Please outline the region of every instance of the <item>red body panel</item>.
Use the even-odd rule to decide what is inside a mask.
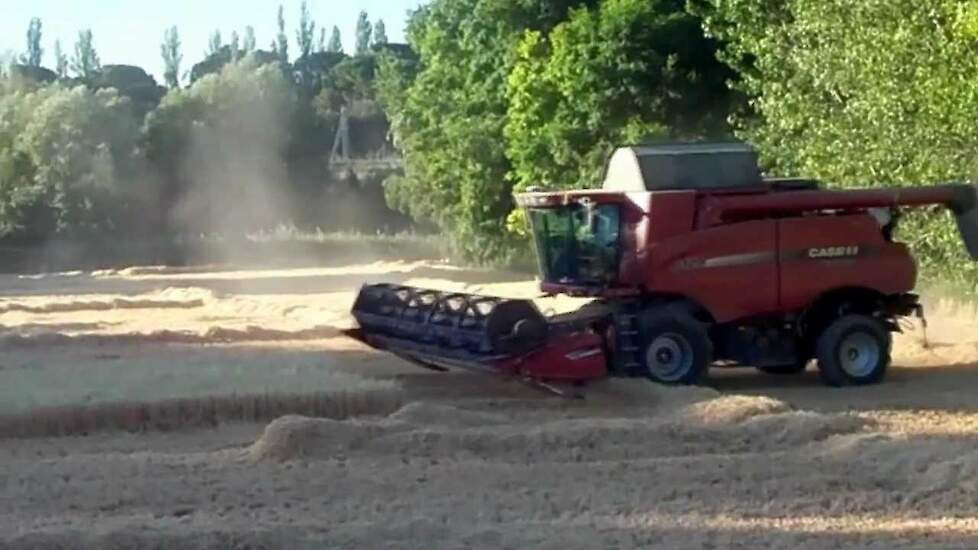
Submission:
[[[500,371],[541,380],[558,381],[581,381],[602,378],[607,374],[607,363],[603,347],[604,337],[592,332],[581,331],[552,340],[548,345],[525,356],[503,362],[496,367]]]
[[[905,246],[885,241],[875,220],[870,215],[851,215],[847,216],[820,216],[779,219],[779,254],[781,289],[781,308],[787,311],[799,310],[810,304],[826,290],[849,287],[869,288],[887,295],[906,292],[913,288],[916,278],[916,268]],[[836,247],[858,247],[840,251]],[[833,253],[846,255],[833,257]]]

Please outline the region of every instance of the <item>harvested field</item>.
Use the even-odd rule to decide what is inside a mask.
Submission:
[[[749,369],[715,371],[708,388],[666,388],[635,380],[615,380],[592,386],[583,401],[558,399],[516,383],[472,374],[427,372],[338,336],[350,322],[347,311],[361,282],[388,281],[522,297],[536,296],[535,285],[522,277],[421,262],[376,262],[359,265],[246,271],[214,266],[194,268],[137,267],[119,270],[0,277],[0,522],[0,548],[762,548],[978,548],[978,321],[973,308],[947,301],[932,303],[927,345],[915,329],[898,338],[891,377],[879,386],[838,390],[821,386],[813,369],[797,377],[766,376]],[[577,306],[577,299],[546,299],[540,306],[560,312]]]

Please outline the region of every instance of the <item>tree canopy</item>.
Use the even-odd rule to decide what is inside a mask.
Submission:
[[[336,53],[343,52],[343,48],[342,43],[341,34],[338,27],[334,26],[332,29],[329,41],[326,48],[326,51]]]
[[[95,49],[93,34],[91,30],[80,31],[75,47],[75,52],[73,57],[70,62],[70,67],[79,78],[90,78],[100,69],[101,63],[98,55]]]
[[[716,44],[702,35],[699,19],[683,10],[683,0],[608,0],[594,8],[573,10],[566,21],[555,27],[547,36],[537,30],[525,33],[518,47],[517,60],[508,80],[507,154],[514,166],[510,178],[520,190],[529,186],[568,188],[588,187],[596,183],[604,160],[617,145],[664,137],[685,139],[728,135],[730,130],[725,121],[731,101],[725,82],[734,74],[715,58]]]
[[[138,126],[130,115],[126,100],[113,90],[92,91],[82,86],[70,88],[55,84],[34,90],[11,88],[9,82],[0,97],[0,181],[0,236],[27,241],[41,241],[61,233],[92,234],[124,224],[126,216],[132,213],[124,205],[138,199],[140,190],[133,187],[135,181],[131,176],[138,167],[134,149],[138,139]]]
[[[41,44],[42,36],[42,21],[38,18],[32,18],[29,25],[27,33],[27,48],[21,59],[23,64],[34,67],[40,67],[42,63],[44,50]]]
[[[170,88],[175,88],[179,87],[181,78],[180,70],[183,57],[181,50],[181,43],[177,27],[168,28],[164,35],[164,39],[161,45],[161,53],[164,64],[164,78],[166,85]]]
[[[973,122],[978,114],[978,36],[975,25],[978,3],[947,0],[924,3],[907,0],[869,0],[855,3],[841,0],[744,0],[737,2],[711,0],[701,7],[709,31],[725,42],[724,59],[741,72],[740,87],[750,98],[753,109],[738,119],[739,134],[758,146],[771,170],[784,175],[802,174],[842,186],[865,186],[973,180],[978,172],[978,158],[971,152],[978,140],[978,131]],[[917,248],[924,270],[953,272],[960,281],[975,280],[978,271],[972,262],[965,261],[958,234],[945,214],[908,217],[902,235]]]
[[[524,0],[462,1],[433,1],[417,12],[408,26],[409,42],[421,57],[419,66],[399,61],[382,65],[379,88],[405,159],[405,174],[387,183],[390,204],[441,226],[467,258],[481,261],[504,257],[512,252],[513,237],[505,222],[513,211],[512,185],[586,186],[592,184],[603,159],[613,144],[650,135],[689,136],[728,132],[724,121],[732,97],[724,83],[733,73],[715,59],[716,44],[703,36],[698,19],[678,0],[613,0],[586,2],[529,2]]]
[[[372,31],[372,26],[369,20],[368,14],[364,11],[361,11],[358,18],[356,28],[356,54],[363,54],[367,52],[371,43]]]

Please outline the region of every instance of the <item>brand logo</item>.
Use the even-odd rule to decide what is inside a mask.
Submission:
[[[855,246],[842,246],[832,247],[812,248],[808,249],[807,256],[814,259],[819,258],[838,258],[858,256],[860,248],[854,245]]]

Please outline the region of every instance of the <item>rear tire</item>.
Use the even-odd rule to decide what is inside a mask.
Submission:
[[[837,319],[828,326],[818,338],[816,351],[821,378],[826,384],[837,387],[842,386],[875,384],[882,380],[889,365],[892,340],[890,332],[876,319],[863,315],[847,315]]]
[[[646,314],[641,320],[642,342],[641,355],[644,369],[649,377],[656,382],[673,385],[693,385],[703,381],[708,371],[712,358],[713,347],[705,326],[687,313],[676,311],[654,311]]]

